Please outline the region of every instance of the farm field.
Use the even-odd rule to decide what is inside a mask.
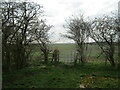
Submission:
[[[70,58],[75,59],[73,58],[75,53],[77,52],[75,52],[76,50],[76,44],[52,44],[50,45],[49,45],[51,50],[55,50],[54,49],[58,48],[60,53],[60,61],[67,61],[68,59],[68,61],[72,59]],[[99,45],[93,44],[88,44],[88,48],[86,52],[87,60],[99,60],[104,61],[105,59],[103,54],[101,54],[101,49],[97,46]],[[37,57],[41,56],[40,50],[38,46],[36,45],[32,45],[31,44],[32,48],[34,48],[32,55],[36,57],[39,56]],[[116,45],[115,55],[114,56],[116,59],[117,62],[117,54],[118,50]]]

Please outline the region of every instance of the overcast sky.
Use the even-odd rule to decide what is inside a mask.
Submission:
[[[83,14],[87,17],[93,18],[100,15],[108,13],[112,11],[117,10],[118,5],[118,1],[120,0],[31,0],[37,3],[42,5],[45,12],[44,15],[45,13],[45,17],[47,20],[48,24],[55,26],[51,29],[52,30],[50,31],[55,33],[51,36],[51,40],[52,40],[58,43],[72,42],[74,42],[68,39],[65,39],[60,36],[60,33],[64,34],[66,30],[63,27],[64,23],[65,25],[65,20],[69,17],[73,15],[77,15],[82,13]]]

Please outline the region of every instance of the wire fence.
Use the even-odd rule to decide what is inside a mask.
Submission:
[[[60,51],[59,56],[59,61],[65,63],[73,63],[75,59],[76,55],[76,51],[74,50],[69,51],[65,50],[66,51]],[[36,55],[32,55],[30,58],[30,60],[39,60],[43,61],[44,60],[44,56],[39,54],[38,52],[38,56],[36,53]],[[50,62],[51,60],[52,62],[53,53],[52,51],[51,54],[50,52],[48,58]]]
[[[60,62],[69,63],[73,63],[75,59],[76,53],[75,51],[71,51],[64,53],[65,52],[61,53],[60,54],[60,58],[59,56]]]

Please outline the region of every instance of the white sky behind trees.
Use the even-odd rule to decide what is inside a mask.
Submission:
[[[73,15],[78,15],[82,14],[86,17],[92,18],[97,17],[104,14],[110,13],[112,11],[118,10],[118,3],[120,0],[30,0],[43,6],[43,10],[45,11],[44,14],[48,24],[55,26],[51,29],[52,30],[50,31],[55,33],[49,36],[52,37],[49,39],[55,43],[70,43],[74,41],[61,37],[60,33],[64,34],[67,31],[65,30],[67,29],[63,28],[63,24],[64,26],[66,22],[64,21]]]

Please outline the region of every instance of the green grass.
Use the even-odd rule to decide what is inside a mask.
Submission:
[[[35,62],[40,64],[30,66],[32,67],[27,67],[23,69],[20,70],[7,73],[4,73],[3,76],[3,88],[78,88],[83,84],[87,85],[87,88],[96,88],[94,87],[101,88],[118,88],[118,74],[117,69],[110,66],[111,65],[104,66],[104,63],[100,62],[90,62],[83,65],[78,64],[75,66],[66,65],[62,63],[54,64],[48,63],[48,65],[44,65],[44,64],[38,61]],[[92,76],[94,77],[96,77],[92,80],[88,78]],[[91,81],[95,83],[90,83]],[[100,81],[101,79],[102,77],[102,81]]]
[[[34,52],[30,54],[35,57],[40,56],[41,56],[41,53],[39,52]]]
[[[39,47],[36,46],[38,45],[31,45],[31,48],[33,48],[33,50],[31,54],[33,57],[38,57],[38,60],[35,58],[35,60],[32,60],[29,62],[30,66],[20,70],[11,72],[3,73],[3,88],[80,88],[80,85],[84,86],[86,88],[118,88],[118,74],[117,68],[114,68],[110,66],[111,65],[107,63],[107,66],[105,66],[103,61],[100,61],[101,60],[105,59],[103,58],[105,57],[101,56],[99,61],[97,60],[96,59],[97,56],[99,55],[100,51],[99,47],[96,45],[88,45],[88,55],[90,55],[91,59],[95,57],[95,60],[89,62],[84,65],[78,64],[75,66],[67,65],[63,63],[53,64],[49,63],[46,65],[43,63],[42,63],[40,59],[41,55]],[[74,52],[76,48],[75,44],[52,44],[50,45],[53,50],[56,48],[59,48],[60,52],[60,57],[69,57],[70,54],[73,50]],[[64,59],[63,60],[64,62]]]

